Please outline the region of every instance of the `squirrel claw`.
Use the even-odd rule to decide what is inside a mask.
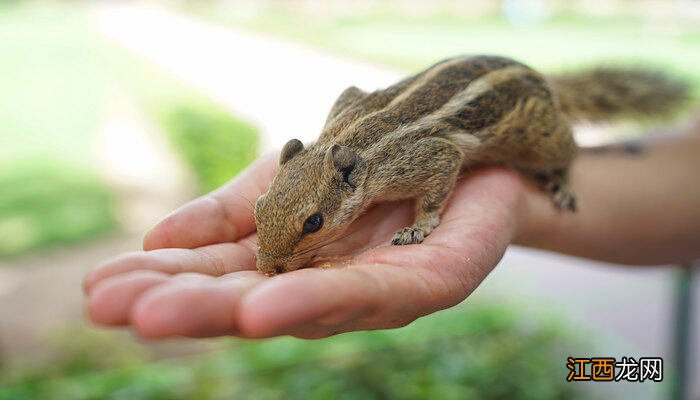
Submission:
[[[416,244],[420,243],[424,240],[425,234],[423,229],[415,227],[405,227],[396,232],[391,241],[392,245],[401,245]]]
[[[577,211],[577,202],[574,193],[568,190],[564,189],[559,189],[552,194],[552,199],[555,205],[558,209],[569,210],[573,212]]]

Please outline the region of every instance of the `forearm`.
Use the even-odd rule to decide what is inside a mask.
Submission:
[[[516,239],[519,244],[595,259],[626,264],[662,264],[682,262],[700,258],[700,118],[696,118],[694,122],[664,134],[644,138],[637,142],[637,146],[627,151],[622,147],[601,152],[582,151],[573,164],[571,172],[572,185],[577,195],[580,207],[578,213],[565,213],[553,209],[549,200],[534,188],[527,188],[520,227]]]

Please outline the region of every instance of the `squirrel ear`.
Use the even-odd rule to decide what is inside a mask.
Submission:
[[[364,178],[366,167],[364,160],[352,149],[346,146],[335,144],[328,149],[326,156],[326,162],[341,175],[342,182],[354,189],[361,184]]]
[[[281,151],[279,163],[281,166],[292,158],[304,148],[303,143],[297,139],[292,139],[286,143]]]

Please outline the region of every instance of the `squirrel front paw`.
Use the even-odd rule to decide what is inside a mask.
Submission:
[[[406,227],[397,231],[393,237],[391,241],[392,245],[400,245],[417,244],[422,242],[427,234],[423,229],[416,227]]]

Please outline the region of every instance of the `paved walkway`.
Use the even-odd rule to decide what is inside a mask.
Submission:
[[[117,195],[118,213],[122,229],[132,234],[140,236],[168,213],[196,195],[196,179],[188,166],[172,149],[165,134],[160,131],[160,127],[139,109],[131,95],[116,85],[112,85],[105,96],[108,100],[108,112],[98,137],[94,161],[97,171]]]
[[[139,6],[105,3],[93,9],[94,22],[97,29],[109,39],[146,59],[171,74],[199,88],[232,112],[250,119],[263,130],[263,150],[280,147],[286,140],[296,137],[306,142],[314,140],[319,134],[326,115],[336,97],[347,87],[353,85],[369,90],[385,86],[395,81],[402,73],[398,71],[323,53],[292,42],[255,35],[154,8]]]

